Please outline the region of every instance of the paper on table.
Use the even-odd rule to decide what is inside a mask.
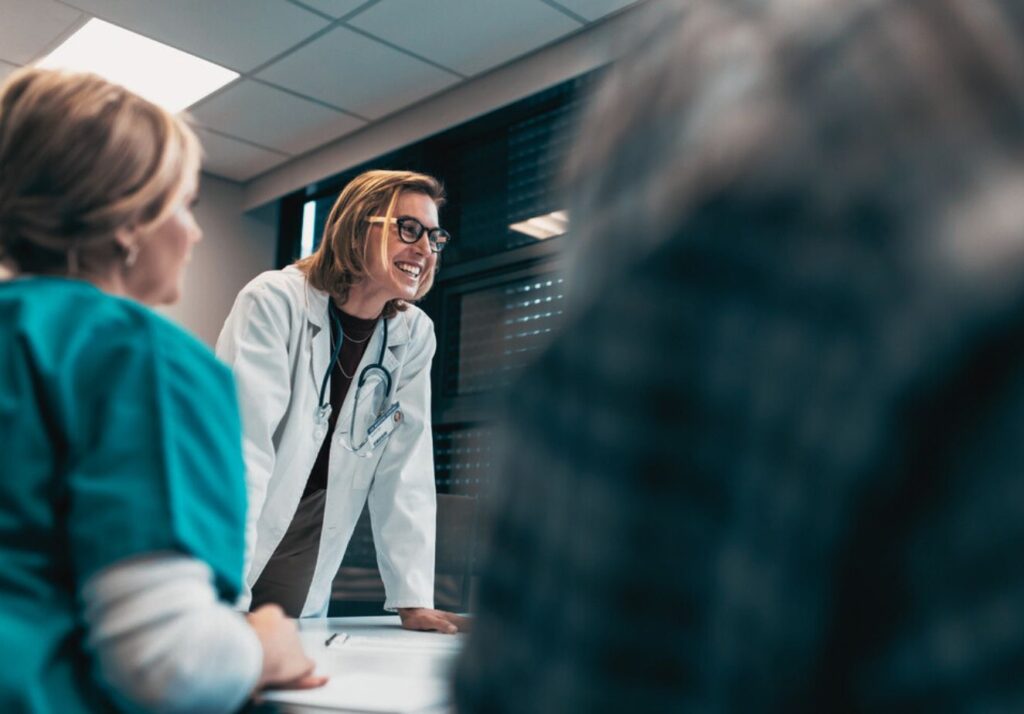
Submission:
[[[446,679],[423,677],[405,677],[352,673],[332,675],[327,684],[320,688],[307,690],[273,690],[265,692],[263,696],[267,701],[317,707],[326,707],[378,714],[406,714],[439,706],[448,700],[448,683]]]
[[[327,650],[368,648],[412,652],[435,652],[439,653],[456,652],[463,646],[462,638],[457,635],[445,635],[425,633],[397,632],[390,634],[358,634],[338,633],[327,646]]]

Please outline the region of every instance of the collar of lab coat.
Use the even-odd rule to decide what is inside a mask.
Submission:
[[[305,280],[306,320],[317,329],[311,330],[310,365],[315,389],[319,390],[330,359],[330,335],[328,311],[328,293],[312,286]],[[398,366],[398,359],[395,354],[395,349],[408,342],[410,337],[409,322],[405,314],[400,312],[388,321],[388,348],[385,352],[383,363],[385,368],[394,376]],[[380,342],[383,338],[383,331],[378,325],[366,349],[359,366],[360,372],[366,364],[376,360],[380,349]]]
[[[329,327],[328,320],[328,301],[329,297],[327,293],[312,286],[309,282],[305,280],[306,304],[306,316],[309,323],[319,328],[317,332]],[[405,344],[409,340],[410,334],[408,321],[404,318],[404,314],[400,312],[388,321],[388,344],[389,348]],[[298,270],[293,265],[288,268]]]

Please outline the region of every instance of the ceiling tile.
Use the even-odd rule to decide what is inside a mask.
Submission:
[[[358,8],[361,5],[365,4],[366,0],[298,0],[305,5],[311,7],[335,18],[339,18]]]
[[[0,83],[4,80],[12,73],[19,68],[18,65],[11,64],[0,60]]]
[[[429,3],[404,0],[383,0],[345,23],[356,27],[465,75],[474,75],[525,54],[581,27],[579,22],[538,0],[531,2],[482,2],[478,0],[433,0]]]
[[[361,127],[365,122],[327,107],[295,96],[252,80],[242,80],[189,111],[202,125],[293,155],[302,153]]]
[[[458,77],[343,27],[338,27],[259,72],[258,77],[365,117],[376,118],[413,103],[459,81]]]
[[[556,0],[559,4],[590,21],[599,19],[613,12],[634,4],[639,0]]]
[[[27,64],[33,61],[46,51],[82,18],[81,13],[62,4],[48,0],[0,0],[0,58],[14,64]]]
[[[330,21],[296,5],[278,0],[174,0],[67,0],[69,4],[116,24],[240,72],[247,72],[294,46],[327,25]]]
[[[232,138],[213,133],[197,127],[196,131],[204,150],[203,171],[236,181],[245,181],[289,159],[286,155],[260,148]]]

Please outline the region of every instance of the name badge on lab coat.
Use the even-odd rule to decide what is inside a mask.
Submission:
[[[370,450],[370,455],[372,455],[372,451],[384,443],[398,424],[400,424],[403,418],[399,403],[395,402],[376,419],[368,428],[367,435],[366,448]]]

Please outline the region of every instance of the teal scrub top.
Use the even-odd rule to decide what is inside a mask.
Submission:
[[[104,686],[85,640],[80,593],[84,582],[110,565],[145,554],[173,551],[199,559],[211,566],[220,598],[232,602],[239,592],[243,568],[245,495],[240,423],[232,375],[202,343],[138,303],[106,294],[88,283],[61,278],[21,278],[0,285],[0,597],[0,712],[42,712],[117,711],[114,699]]]

